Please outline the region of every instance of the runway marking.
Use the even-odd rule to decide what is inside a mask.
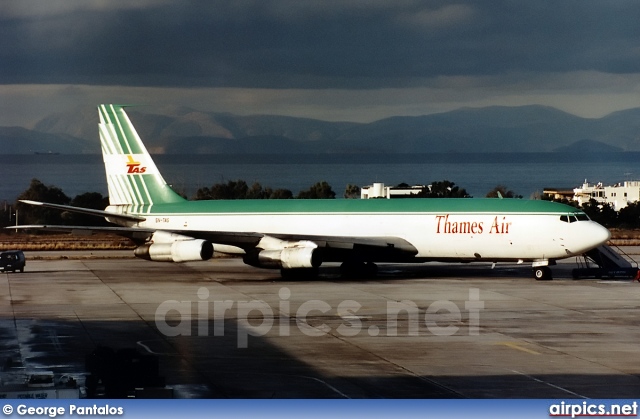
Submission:
[[[166,354],[157,353],[151,350],[150,347],[142,343],[144,341],[137,341],[136,344],[140,346],[146,350],[149,354],[158,355],[168,355]]]
[[[512,342],[500,342],[497,344],[501,345],[506,346],[510,348],[525,352],[534,355],[540,355],[542,354],[538,352],[524,347],[519,345],[518,343]]]
[[[293,376],[315,381],[325,386],[337,394],[346,399],[350,399],[350,397],[322,379],[316,377],[303,375],[278,374],[252,373],[244,373],[235,371],[234,374],[260,375],[268,376],[272,375],[285,376]],[[162,355],[164,356],[169,355],[182,356],[179,354],[159,353],[154,351],[147,345],[142,341],[138,341],[135,343],[145,349],[148,353],[156,355]]]
[[[55,349],[58,354],[64,353],[63,352],[59,338],[56,331],[52,329],[48,331],[51,342]]]
[[[562,391],[580,398],[585,399],[589,399],[589,398],[580,394],[574,392],[565,388],[559,386],[548,382],[537,378],[527,374],[514,370],[508,370],[512,372],[528,378],[539,383],[544,384],[551,387]]]

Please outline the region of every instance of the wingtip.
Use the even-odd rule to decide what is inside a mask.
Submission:
[[[19,200],[19,202],[25,203],[25,204],[41,206],[44,204],[41,202],[29,200]]]

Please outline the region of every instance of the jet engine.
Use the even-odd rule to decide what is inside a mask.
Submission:
[[[296,248],[288,248],[276,250],[261,250],[247,253],[244,258],[244,262],[249,265],[261,268],[281,268],[286,269],[309,268],[318,268],[322,262],[320,255],[317,248],[302,247]]]
[[[282,240],[268,236],[264,236],[255,249],[247,253],[244,257],[244,262],[249,265],[262,268],[285,269],[316,268],[320,266],[322,262],[321,252],[316,244],[310,241],[288,241]]]
[[[202,261],[210,259],[213,255],[214,250],[211,242],[205,240],[193,238],[176,234],[161,233],[157,232],[152,237],[149,243],[144,244],[138,247],[134,251],[134,255],[143,259],[155,261],[179,262],[198,261]]]

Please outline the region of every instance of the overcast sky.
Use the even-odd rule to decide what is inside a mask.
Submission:
[[[281,114],[330,120],[369,121],[396,115],[420,115],[469,106],[546,104],[584,117],[599,117],[616,110],[640,106],[640,2],[636,0],[514,1],[498,0],[475,1],[351,0],[232,0],[228,1],[118,0],[3,0],[0,10],[0,125],[26,125],[56,111],[108,102],[148,104],[148,111],[168,105],[184,105],[207,111],[222,111],[243,114]]]

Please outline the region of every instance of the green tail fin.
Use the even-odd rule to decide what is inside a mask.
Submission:
[[[99,126],[100,138],[108,185],[110,204],[115,205],[150,206],[156,204],[184,202],[185,200],[179,195],[166,183],[124,110],[124,106],[107,104],[98,106],[100,121]]]

